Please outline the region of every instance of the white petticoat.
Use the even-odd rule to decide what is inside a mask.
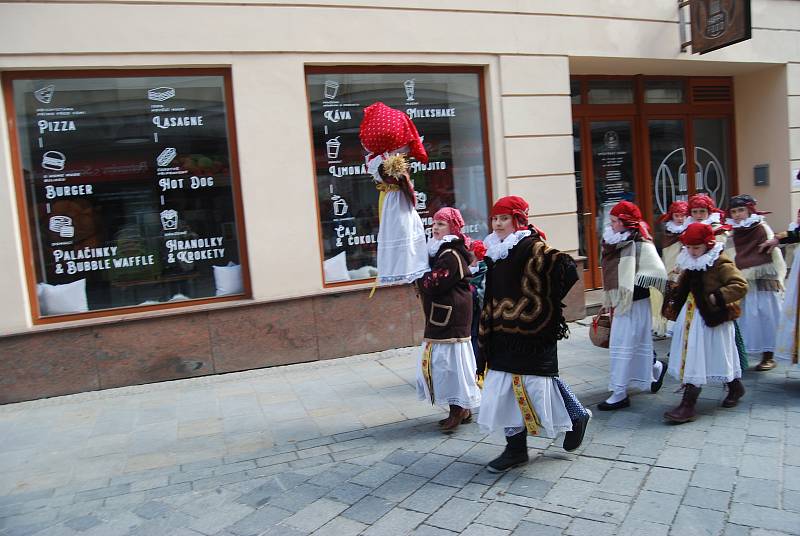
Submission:
[[[524,428],[524,421],[512,385],[512,374],[489,369],[484,380],[483,395],[478,421],[481,430],[488,433],[502,431],[507,428]],[[552,377],[529,375],[522,375],[528,397],[534,408],[542,425],[538,436],[550,438],[556,437],[559,433],[572,430],[572,422],[557,384]]]
[[[481,406],[481,392],[476,383],[476,364],[471,341],[452,343],[432,343],[431,357],[432,380],[435,399],[435,404],[447,408],[450,404],[472,409]],[[431,401],[429,389],[422,373],[421,359],[424,354],[427,343],[422,343],[421,352],[417,367],[417,393],[419,400]]]
[[[610,375],[608,389],[613,392],[622,392],[628,388],[649,389],[653,378],[652,316],[649,298],[634,301],[631,307],[626,313],[613,316],[609,343],[610,365]]]
[[[776,347],[776,333],[780,318],[780,296],[778,292],[757,290],[755,283],[749,282],[749,288],[745,297],[741,302],[741,315],[738,321],[747,353],[752,357],[759,359],[762,352],[773,352]]]
[[[695,310],[689,329],[687,352],[683,375],[681,378],[681,370],[684,342],[686,335],[684,330],[687,306],[684,305],[675,323],[673,339],[671,345],[668,372],[672,377],[685,384],[702,385],[713,383],[726,383],[742,376],[741,368],[735,341],[735,329],[734,324],[731,320],[715,327],[708,327],[699,311]]]
[[[378,258],[377,263],[379,284],[407,283],[412,282],[430,270],[423,223],[416,211],[401,191],[387,191],[384,197],[378,236]]]
[[[778,330],[776,334],[776,340],[775,357],[782,360],[791,361],[795,352],[796,338],[796,326],[798,299],[798,281],[800,278],[800,254],[795,254],[792,264],[790,272],[789,280],[787,281],[785,294]]]

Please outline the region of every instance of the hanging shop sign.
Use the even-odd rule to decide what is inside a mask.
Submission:
[[[751,13],[750,0],[690,0],[691,40],[692,52],[702,54],[728,46],[751,38]]]

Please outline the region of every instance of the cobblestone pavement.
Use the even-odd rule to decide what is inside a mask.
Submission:
[[[529,438],[531,463],[500,476],[487,473],[484,464],[502,450],[504,438],[483,435],[473,423],[447,436],[436,430],[441,411],[415,399],[413,384],[417,349],[409,348],[366,356],[77,395],[0,407],[0,535],[118,536],[379,535],[575,535],[640,534],[649,536],[709,534],[744,535],[800,534],[800,380],[787,380],[782,370],[744,375],[748,393],[736,409],[721,409],[722,388],[703,389],[698,421],[676,427],[663,423],[661,415],[680,400],[670,379],[658,395],[636,394],[630,409],[612,413],[595,412],[582,448],[571,454],[560,449],[561,440]],[[589,345],[586,327],[572,324],[573,336],[560,347],[562,375],[585,402],[594,404],[605,397],[608,354]]]

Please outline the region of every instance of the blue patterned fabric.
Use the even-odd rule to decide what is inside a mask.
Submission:
[[[570,417],[573,422],[587,416],[588,412],[571,390],[568,385],[559,378],[557,376],[554,380],[560,391],[565,403],[566,408]]]

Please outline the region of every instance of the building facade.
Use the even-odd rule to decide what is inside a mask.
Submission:
[[[0,130],[0,238],[6,261],[0,265],[0,403],[91,390],[329,358],[417,344],[424,324],[411,287],[381,288],[369,299],[374,274],[378,195],[365,172],[357,131],[363,107],[379,100],[408,112],[424,136],[431,162],[412,167],[420,214],[427,223],[438,206],[457,206],[464,212],[469,235],[487,234],[489,205],[501,195],[518,194],[532,202],[532,220],[545,231],[551,244],[580,258],[585,277],[569,298],[569,317],[581,316],[583,288],[600,288],[598,241],[610,207],[621,198],[637,200],[652,223],[674,199],[705,191],[722,203],[735,192],[755,195],[776,229],[785,228],[800,203],[800,4],[790,0],[751,0],[752,39],[700,56],[682,50],[682,18],[675,0],[596,2],[413,0],[211,3],[197,2],[8,2],[0,4],[0,68],[6,129]],[[743,2],[710,0],[707,5],[717,32],[742,9]]]

